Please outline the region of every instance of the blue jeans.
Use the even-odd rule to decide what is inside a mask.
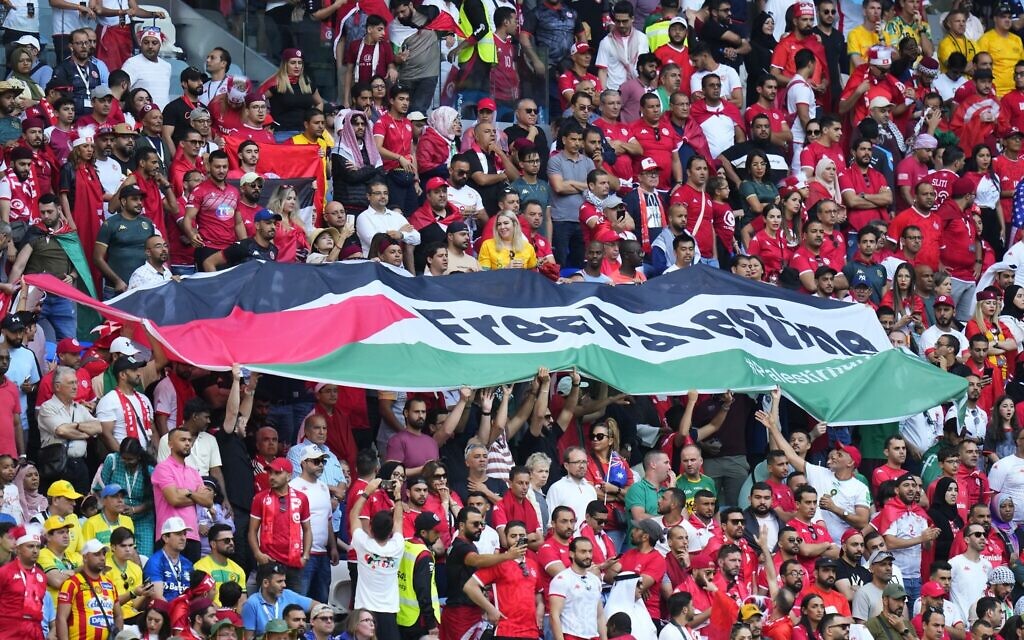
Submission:
[[[579,222],[575,221],[552,221],[553,230],[552,249],[556,262],[563,267],[582,268],[584,255],[583,237]]]
[[[74,338],[77,333],[77,316],[75,304],[68,299],[52,294],[48,294],[42,304],[41,317],[49,321],[54,330],[57,341],[66,337]]]
[[[907,605],[908,609],[913,610],[914,604],[920,596],[922,582],[920,578],[904,578],[904,588],[907,594]]]
[[[267,416],[275,423],[280,441],[290,446],[295,445],[298,432],[305,418],[313,409],[315,403],[302,401],[293,403],[276,405],[272,406]]]
[[[324,553],[310,556],[302,572],[302,594],[318,602],[328,602],[331,579],[331,571],[330,554]],[[333,544],[333,540],[329,540],[328,544]]]

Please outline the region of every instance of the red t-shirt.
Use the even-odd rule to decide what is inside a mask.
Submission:
[[[846,166],[844,155],[840,144],[834,144],[827,148],[816,140],[813,141],[802,150],[800,158],[801,169],[808,167],[813,171],[816,167],[818,162],[823,158],[830,158],[835,162],[837,171],[842,171]]]
[[[888,466],[888,464],[884,464],[875,468],[871,476],[871,486],[873,491],[877,490],[880,485],[885,481],[894,480],[906,473],[904,469],[894,469]]]
[[[1012,160],[1001,154],[993,159],[992,169],[999,179],[999,191],[1009,191],[1012,195],[1017,185],[1024,177],[1024,159]],[[1013,195],[1009,197],[999,199],[1005,222],[1011,222],[1013,214]]]
[[[290,490],[291,503],[283,513],[278,507],[272,508],[273,518],[272,523],[261,522],[258,542],[261,551],[276,561],[286,564],[291,552],[289,532],[293,524],[292,514],[297,512],[300,523],[309,522],[310,516],[308,499],[303,492]],[[258,493],[254,498],[250,516],[260,520],[264,510],[262,504],[265,498],[272,493],[272,489]],[[280,500],[280,496],[274,495],[274,501]]]
[[[492,600],[504,616],[497,624],[495,631],[497,637],[520,638],[540,637],[541,633],[536,624],[536,610],[535,595],[542,592],[541,578],[545,573],[534,559],[528,556],[524,558],[527,575],[523,575],[523,567],[516,561],[508,560],[493,566],[476,570],[471,579],[475,579],[483,586],[491,585]]]
[[[842,172],[839,177],[839,182],[841,193],[848,191],[858,194],[878,194],[883,187],[888,187],[886,180],[882,174],[871,167],[867,168],[866,172],[862,172],[858,166],[855,164],[848,169]],[[888,209],[883,206],[870,209],[848,209],[848,222],[853,231],[858,231],[872,221],[877,219],[888,220],[889,216]]]
[[[349,487],[346,493],[346,504],[350,506],[355,504],[357,494],[365,489],[369,482],[356,476]],[[354,546],[350,546],[347,555],[347,559],[351,561],[356,561]],[[349,529],[349,539],[351,539],[352,531],[347,521],[342,525]],[[360,518],[365,510],[366,502],[364,502],[364,511],[360,513]]]
[[[764,263],[766,273],[770,275],[779,273],[793,254],[781,232],[775,237],[770,236],[766,230],[762,230],[753,237],[748,245],[748,254],[759,256]]]
[[[755,103],[747,107],[744,115],[744,119],[748,136],[750,131],[754,118],[762,114],[768,116],[770,123],[770,128],[772,133],[778,133],[782,131],[782,125],[786,123],[785,115],[779,110],[773,107],[766,107],[758,103]]]
[[[896,186],[907,186],[913,196],[916,187],[928,174],[930,170],[927,166],[919,162],[915,156],[909,155],[898,163],[896,170]],[[896,202],[901,208],[911,206],[913,202],[905,202],[899,192],[895,196]]]
[[[890,224],[888,230],[888,239],[898,245],[901,241],[903,231],[910,226],[917,226],[921,231],[923,238],[921,249],[915,258],[915,264],[926,264],[938,271],[940,249],[942,236],[942,224],[940,218],[933,211],[924,216],[913,206],[897,214]]]
[[[936,211],[949,196],[952,190],[953,185],[959,176],[955,173],[945,169],[941,169],[928,174],[927,178],[934,188],[936,192],[936,196],[932,211]]]
[[[356,81],[368,81],[374,75],[386,76],[388,68],[394,61],[393,49],[388,41],[383,41],[373,45],[366,44],[364,37],[350,43],[346,49],[344,59],[345,65],[354,65],[358,59],[358,67],[355,71],[354,77]],[[376,64],[373,63],[376,55]]]
[[[548,590],[552,578],[547,571],[547,567],[554,563],[559,562],[566,568],[571,567],[571,555],[568,544],[564,545],[559,542],[553,535],[547,539],[540,548],[537,554],[537,558],[538,564],[541,569],[540,576],[540,584],[546,601],[549,595]]]
[[[829,543],[834,542],[829,533],[826,527],[822,521],[816,521],[810,524],[805,523],[796,518],[792,518],[786,525],[793,527],[805,543],[816,544]],[[798,555],[798,560],[806,572],[808,576],[814,576],[814,565],[817,557],[806,556]]]
[[[659,60],[663,68],[666,65],[674,63],[680,67],[681,77],[681,81],[680,86],[686,88],[690,87],[690,82],[693,71],[692,63],[688,47],[684,47],[680,50],[673,47],[669,42],[656,49],[653,53]]]
[[[569,101],[577,86],[581,82],[589,80],[596,86],[595,95],[599,95],[603,89],[599,78],[593,74],[587,73],[582,76],[577,75],[571,68],[558,76],[557,84],[561,105],[562,112],[567,109],[569,105]]]
[[[808,272],[813,273],[822,266],[830,266],[838,271],[842,268],[831,264],[831,260],[821,253],[815,254],[805,246],[801,245],[794,253],[788,265],[796,270],[798,275]],[[806,289],[801,284],[801,291],[808,293],[813,293],[813,291]]]
[[[390,113],[386,113],[374,124],[373,131],[374,137],[383,136],[383,146],[389,151],[411,159],[412,153],[412,126],[410,121],[404,117],[399,120],[392,117]],[[384,172],[400,167],[398,161],[392,160],[384,160],[383,165]]]
[[[0,385],[0,454],[9,455],[16,459],[18,455],[14,434],[14,428],[20,429],[22,425],[15,423],[14,416],[21,413],[19,388],[16,384],[5,377]]]
[[[659,189],[668,189],[670,185],[672,161],[672,154],[677,152],[682,140],[673,127],[664,121],[660,121],[655,125],[650,125],[645,119],[641,118],[632,123],[631,128],[632,135],[639,142],[644,150],[643,156],[634,156],[633,161],[633,174],[637,176],[640,172],[640,161],[645,157],[652,157],[662,169],[658,186]]]
[[[976,257],[975,249],[976,237],[976,228],[974,222],[966,212],[962,211],[952,198],[948,198],[936,212],[942,224],[942,243],[940,247],[940,258],[942,263],[951,276],[960,280],[973,282]]]
[[[519,98],[521,90],[518,72],[516,65],[516,54],[515,43],[510,35],[505,41],[496,35],[492,35],[495,49],[496,62],[491,66],[489,76],[492,96],[499,101],[511,102]]]
[[[586,202],[580,207],[579,220],[584,241],[584,246],[588,245],[598,234],[602,228],[606,232],[615,233],[610,221],[606,217],[602,211],[597,209],[596,205]],[[589,226],[591,221],[596,223],[594,227]]]
[[[250,205],[239,199],[236,207],[241,215],[243,224],[245,228],[247,237],[251,237],[255,236],[256,228],[254,219],[256,212],[263,208],[258,202],[256,205]]]
[[[796,509],[795,499],[792,492],[786,484],[780,483],[768,477],[765,481],[771,488],[773,498],[772,503],[773,507],[781,508],[784,512],[794,512]]]
[[[629,125],[621,122],[611,122],[599,117],[592,124],[601,129],[606,139],[613,141],[627,142],[634,137]],[[611,165],[612,173],[622,180],[632,181],[634,177],[633,158],[630,154],[618,154],[615,163]]]
[[[495,505],[491,513],[492,522],[495,529],[503,527],[510,521],[519,520],[525,523],[528,533],[532,533],[541,529],[536,510],[531,502],[526,499],[520,501],[516,499],[512,492],[507,491],[500,502]]]
[[[651,577],[655,581],[647,593],[646,606],[653,619],[660,619],[660,586],[666,571],[665,558],[658,551],[653,549],[649,552],[643,553],[634,548],[625,552],[619,561],[623,571],[628,571]]]
[[[670,199],[670,205],[677,203],[683,203],[687,210],[687,230],[694,236],[701,256],[710,258],[713,254],[714,241],[714,213],[713,202],[706,192],[697,190],[687,183],[681,186]],[[663,178],[666,172],[662,171]]]
[[[822,245],[820,251],[821,256],[825,258],[827,264],[838,271],[841,271],[846,262],[846,238],[842,231],[837,228],[833,228],[832,232],[825,232]]]
[[[208,248],[222,250],[236,241],[234,216],[240,197],[238,189],[227,184],[221,189],[210,180],[206,180],[197,186],[189,197],[188,206],[197,208],[196,225],[203,240]]]
[[[276,141],[272,132],[264,128],[259,128],[251,127],[243,122],[239,127],[232,132],[229,137],[237,141],[238,144],[247,140],[253,141],[260,145],[275,145]]]

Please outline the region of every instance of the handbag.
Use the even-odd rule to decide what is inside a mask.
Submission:
[[[68,465],[68,454],[69,442],[65,441],[62,443],[56,443],[40,448],[38,455],[38,470],[42,478],[57,478],[64,474]]]
[[[121,630],[116,626],[112,610],[109,616],[103,605],[102,599],[97,594],[90,579],[83,572],[83,575],[95,602],[100,609],[109,631],[109,638],[114,638]]]

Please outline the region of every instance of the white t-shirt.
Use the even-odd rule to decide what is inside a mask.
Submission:
[[[714,520],[706,527],[697,528],[689,518],[685,518],[681,524],[688,534],[688,551],[692,553],[702,551],[714,534],[711,526],[714,524]]]
[[[154,393],[155,411],[160,414],[167,416],[167,430],[170,431],[177,427],[177,417],[178,413],[177,404],[177,395],[174,387],[169,377],[165,377],[155,386]]]
[[[922,453],[928,450],[941,437],[944,423],[944,414],[941,405],[901,420],[899,428],[900,435],[904,437],[909,444]]]
[[[716,158],[735,143],[735,128],[737,123],[725,114],[725,103],[720,103],[717,109],[709,106],[707,110],[712,113],[718,112],[699,124],[707,140],[712,157]]]
[[[581,576],[573,571],[572,568],[567,568],[554,577],[549,586],[549,594],[551,598],[560,597],[564,599],[564,604],[560,618],[563,633],[583,638],[595,638],[599,636],[596,612],[601,601],[601,583],[598,577],[589,572]]]
[[[299,476],[292,479],[289,484],[293,489],[304,494],[308,498],[310,514],[310,526],[312,530],[312,538],[311,553],[323,553],[327,551],[328,534],[331,527],[332,508],[330,491],[325,483],[321,481],[310,483]]]
[[[358,576],[354,601],[356,607],[384,613],[397,613],[399,608],[399,595],[396,587],[399,562],[404,552],[404,540],[401,533],[394,534],[383,546],[359,527],[352,532],[352,543],[356,552]]]
[[[907,540],[920,536],[929,525],[927,520],[919,515],[911,513],[906,513],[891,524],[887,530],[881,533],[885,535],[890,535],[900,539]],[[890,550],[894,557],[894,563],[899,566],[906,579],[916,579],[921,577],[921,557],[922,549],[921,544]]]
[[[584,478],[580,483],[566,476],[551,485],[546,496],[549,512],[552,513],[556,507],[567,506],[574,510],[577,522],[577,531],[585,522],[587,504],[597,499],[596,491],[592,484]]]
[[[964,626],[964,621],[961,617],[961,613],[959,607],[955,605],[948,599],[943,599],[943,610],[945,621],[945,625],[949,627],[954,627],[958,625]],[[912,615],[915,617],[920,614],[923,602],[920,598],[915,602]]]
[[[969,79],[963,74],[955,81],[951,79],[944,73],[940,73],[933,81],[932,87],[942,98],[944,102],[952,99],[958,89],[966,83]]]
[[[40,30],[39,18],[40,14],[40,4],[41,0],[10,0],[11,8],[3,24],[4,28],[18,31],[38,34]],[[29,16],[28,5],[33,4],[33,12],[31,17]]]
[[[1020,523],[1024,518],[1024,460],[1016,455],[1011,455],[996,462],[989,471],[989,482],[992,490],[1001,493],[1006,493],[1012,496],[1015,507],[1014,521]]]
[[[113,10],[128,9],[129,5],[128,0],[101,0],[101,4],[104,8]],[[120,16],[96,16],[100,25],[107,26],[115,26],[120,24]]]
[[[474,543],[479,554],[485,555],[500,552],[500,540],[499,535],[495,529],[488,525],[484,524],[484,527],[480,535],[480,539]]]
[[[132,88],[144,88],[151,94],[153,102],[162,109],[168,105],[172,68],[170,63],[163,59],[158,57],[155,61],[151,61],[141,54],[137,54],[125,61],[121,69],[130,75]]]
[[[200,432],[194,440],[191,452],[185,460],[187,466],[196,470],[203,476],[209,475],[210,468],[222,466],[219,446],[214,436],[204,432]],[[159,440],[157,456],[158,462],[164,460],[170,456],[170,451],[168,443],[168,434],[164,434]]]
[[[635,27],[628,38],[624,38],[613,32],[608,35],[600,43],[595,61],[595,67],[607,69],[607,77],[606,88],[616,90],[629,79],[631,73],[636,74],[637,56],[649,52],[649,44],[646,34]],[[635,56],[626,56],[626,50]]]
[[[695,71],[691,77],[690,82],[690,88],[691,94],[702,91],[702,81],[703,77],[712,73],[718,75],[722,83],[721,94],[723,101],[730,98],[734,90],[743,88],[743,85],[736,70],[724,64],[720,64],[714,71]]]
[[[91,28],[95,28],[96,24],[94,20],[83,19],[82,14],[76,10],[66,10],[53,8],[51,4],[52,24],[52,29],[51,33],[54,35],[68,35],[74,30],[87,27]]]
[[[852,478],[842,481],[838,480],[832,471],[819,465],[808,463],[805,467],[805,471],[809,484],[817,490],[819,496],[830,495],[837,506],[850,512],[854,512],[856,506],[864,506],[870,508],[871,503],[869,489],[862,481]],[[821,516],[826,525],[833,540],[841,540],[843,533],[851,527],[835,513],[821,509]]]
[[[812,89],[805,79],[796,74],[791,80],[788,86],[786,98],[787,113],[797,114],[797,106],[802,104],[809,106],[809,114],[811,118],[815,117],[816,109],[816,100]],[[800,118],[796,116],[791,128],[794,143],[804,144],[806,140],[806,135]]]
[[[374,236],[378,233],[386,233],[390,231],[396,231],[408,224],[408,219],[401,213],[395,210],[387,209],[382,213],[376,211],[369,207],[356,217],[356,231],[362,247],[363,255],[369,255],[370,244]],[[409,245],[418,245],[420,241],[420,231],[413,230],[402,233],[402,241]]]
[[[922,334],[918,344],[923,355],[930,350],[934,349],[938,339],[944,335],[950,335],[954,336],[958,339],[961,352],[969,351],[969,344],[967,338],[964,333],[955,329],[942,330],[936,325],[932,325],[925,330]]]
[[[116,389],[108,392],[100,399],[96,406],[96,418],[101,422],[113,422],[113,439],[119,444],[127,435],[124,414],[119,396]],[[148,446],[150,435],[141,426],[148,415],[151,430],[154,412],[148,397],[140,393],[125,396],[135,412],[139,440],[144,449]],[[140,403],[144,403],[145,409]]]
[[[122,172],[119,163],[111,157],[104,160],[97,159],[95,163],[98,176],[104,192],[110,194],[115,193],[126,176]],[[104,204],[104,213],[108,212],[106,201]]]
[[[952,602],[960,609],[960,619],[965,620],[969,618],[969,611],[984,594],[987,584],[987,577],[992,568],[991,562],[983,557],[977,562],[970,561],[963,553],[950,559],[950,563],[952,570],[952,583],[950,589],[950,595]]]

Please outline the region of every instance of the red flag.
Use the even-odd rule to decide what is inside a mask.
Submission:
[[[303,178],[313,180],[316,186],[313,204],[318,219],[325,206],[327,187],[318,145],[263,145],[260,150],[260,158],[256,169],[261,175],[274,174],[281,179],[294,179]],[[237,148],[245,139],[229,136],[225,140],[225,150],[228,154],[232,168],[237,168]]]
[[[453,33],[459,37],[465,39],[467,35],[449,14],[445,11],[438,10],[438,15],[427,23],[424,28],[440,32],[449,33]],[[424,6],[421,10],[426,9]]]

